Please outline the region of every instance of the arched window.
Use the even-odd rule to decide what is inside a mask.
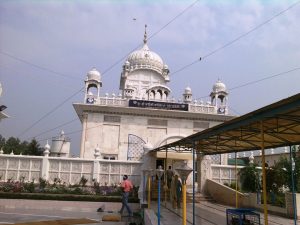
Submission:
[[[157,96],[159,100],[160,99],[161,100],[163,96],[162,91],[163,90],[158,89],[157,92],[159,95]]]

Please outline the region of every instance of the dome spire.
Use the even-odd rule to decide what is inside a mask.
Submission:
[[[145,45],[147,42],[147,24],[145,24],[145,28],[144,39],[143,41]]]

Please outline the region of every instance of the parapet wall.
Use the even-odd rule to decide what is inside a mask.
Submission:
[[[57,178],[63,183],[70,184],[77,184],[83,176],[89,181],[86,183],[91,185],[93,180],[97,181],[102,185],[110,185],[119,184],[122,180],[122,176],[126,173],[137,187],[140,183],[141,171],[141,162],[113,160],[85,159],[54,157],[36,156],[6,155],[2,154],[0,157],[0,181],[4,181],[11,180],[15,181],[23,179],[26,181],[33,181],[38,182],[39,178],[45,179],[51,183]]]

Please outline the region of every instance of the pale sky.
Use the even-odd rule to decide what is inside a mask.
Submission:
[[[0,134],[7,138],[11,136],[18,137],[23,141],[36,137],[42,146],[46,145],[46,140],[58,135],[62,129],[71,140],[71,154],[78,155],[81,135],[81,124],[72,106],[73,102],[83,102],[84,93],[80,92],[71,98],[70,97],[83,88],[86,74],[91,68],[96,67],[102,75],[103,86],[100,95],[119,93],[119,81],[124,57],[143,42],[144,24],[148,24],[148,36],[154,35],[148,42],[149,48],[161,56],[170,69],[170,87],[175,98],[181,98],[186,85],[191,87],[194,99],[205,99],[211,91],[214,83],[219,79],[226,84],[229,91],[230,114],[241,115],[298,93],[300,89],[300,1],[282,0],[273,1],[269,0],[244,1],[200,0],[191,6],[194,1],[187,0],[177,1],[49,1],[22,1],[0,0],[0,80],[3,90],[0,102],[8,107],[4,112],[11,117],[0,122]],[[179,72],[175,72],[201,57],[204,59]],[[240,87],[242,85],[259,80],[263,81]],[[110,71],[106,70],[116,64]],[[270,76],[274,78],[261,80]],[[69,123],[59,128],[55,127]]]

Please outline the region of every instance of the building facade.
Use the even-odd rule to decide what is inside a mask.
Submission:
[[[171,90],[168,86],[170,72],[168,66],[159,55],[149,49],[147,41],[147,32],[145,30],[143,47],[129,54],[122,67],[120,82],[120,94],[100,96],[102,84],[101,75],[95,68],[88,72],[85,82],[85,94],[83,103],[74,103],[73,105],[78,116],[82,124],[82,131],[80,157],[86,159],[99,157],[100,159],[115,160],[140,161],[143,155],[145,144],[153,148],[175,141],[179,139],[208,128],[233,118],[228,112],[228,93],[225,85],[219,80],[214,84],[211,93],[208,93],[211,99],[206,102],[194,100],[191,88],[187,87],[183,90],[182,100],[176,100],[170,97]],[[166,162],[169,165],[173,163],[171,155],[171,161]],[[164,156],[157,155],[158,159]],[[160,164],[164,163],[162,159]]]

